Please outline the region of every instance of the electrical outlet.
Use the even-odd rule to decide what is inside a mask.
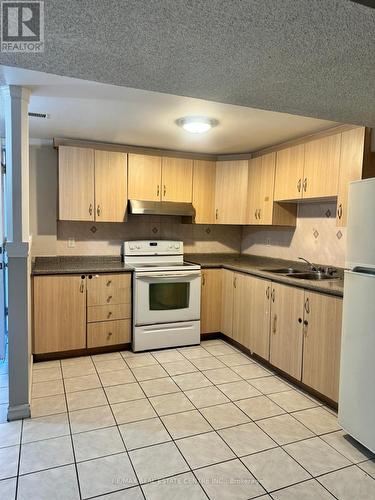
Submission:
[[[271,246],[271,239],[270,238],[266,238],[266,246]]]
[[[69,238],[68,241],[67,245],[69,249],[70,248],[74,248],[75,246],[75,239],[73,238]]]

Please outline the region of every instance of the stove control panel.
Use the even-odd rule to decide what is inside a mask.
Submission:
[[[125,256],[148,255],[183,255],[183,241],[157,240],[137,240],[135,241],[128,241],[124,242],[123,252]]]

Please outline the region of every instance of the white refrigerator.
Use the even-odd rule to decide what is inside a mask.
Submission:
[[[370,450],[375,453],[375,178],[352,182],[349,189],[347,237],[347,248],[343,306],[343,320],[340,375],[339,410],[339,422],[345,431]]]

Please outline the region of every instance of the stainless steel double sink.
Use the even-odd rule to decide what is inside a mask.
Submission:
[[[328,270],[304,271],[292,268],[280,268],[278,269],[261,269],[261,271],[277,274],[297,279],[314,280],[335,280],[340,278],[334,275]]]

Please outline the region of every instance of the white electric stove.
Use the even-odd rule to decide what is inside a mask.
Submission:
[[[124,242],[124,264],[133,268],[133,331],[132,346],[134,351],[142,351],[153,349],[200,344],[200,309],[201,275],[200,265],[183,262],[183,242],[177,241],[151,240]]]

